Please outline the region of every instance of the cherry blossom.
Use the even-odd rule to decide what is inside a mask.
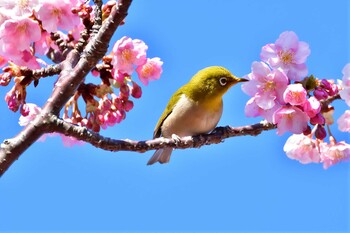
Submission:
[[[150,59],[148,58],[145,64],[142,65],[137,67],[136,71],[138,75],[140,80],[144,85],[148,85],[148,82],[151,80],[156,80],[160,78],[162,71],[162,66],[163,62],[157,57]]]
[[[307,124],[309,120],[309,118],[306,113],[303,112],[303,111],[296,107],[292,106],[286,106],[282,107],[274,113],[273,118],[273,123],[277,124],[277,134],[280,135],[288,131],[297,134],[303,133],[307,128]]]
[[[303,107],[303,111],[311,118],[315,116],[319,113],[321,109],[321,105],[318,99],[317,99],[313,96],[311,96],[304,102]]]
[[[281,69],[290,79],[296,81],[300,81],[306,76],[308,72],[307,68],[305,64],[307,58],[310,54],[310,50],[308,44],[302,41],[300,41],[295,33],[291,31],[286,31],[281,34],[274,44],[269,44],[263,47],[260,56],[262,61],[266,62],[273,68]]]
[[[30,122],[41,112],[41,108],[36,105],[37,104],[30,103],[26,103],[23,107],[22,114],[19,119],[19,125],[21,126],[25,126]]]
[[[299,83],[295,84],[292,84],[288,85],[285,91],[284,90],[283,98],[285,102],[290,104],[293,105],[303,105],[306,101],[306,95],[307,93],[304,87]]]
[[[16,16],[24,16],[28,17],[32,15],[32,13],[39,5],[39,0],[1,0],[0,3],[0,9],[3,10],[7,10],[9,15]]]
[[[279,104],[275,104],[271,109],[268,109],[266,110],[258,106],[255,100],[256,100],[256,97],[252,97],[246,104],[245,109],[245,115],[248,117],[255,117],[259,116],[263,117],[266,121],[271,122],[273,122],[273,114],[274,114],[276,110],[280,109],[280,105]]]
[[[60,0],[62,1],[50,0],[42,0],[40,7],[35,13],[36,16],[42,23],[43,28],[48,32],[56,32],[59,28],[65,30],[69,30],[76,26],[80,25],[80,19],[78,15],[72,13],[72,7],[76,1]]]
[[[31,43],[41,40],[41,30],[38,22],[26,17],[17,17],[19,18],[6,20],[0,27],[0,43],[1,49],[3,56],[10,56],[15,53],[20,51],[29,50]],[[13,39],[16,38],[16,40]]]
[[[343,141],[339,142],[336,143],[333,137],[330,138],[331,144],[323,143],[320,144],[322,153],[321,154],[321,161],[323,164],[324,169],[328,169],[331,166],[343,161],[348,161],[350,158],[350,145]]]
[[[350,110],[346,110],[340,117],[337,122],[339,130],[343,132],[350,132]]]
[[[259,62],[253,62],[252,67],[252,72],[244,77],[251,81],[242,84],[242,88],[243,92],[255,98],[255,103],[261,108],[265,110],[270,109],[274,107],[276,103],[284,104],[283,94],[288,84],[288,79],[285,74],[278,70],[271,70],[265,63]]]
[[[294,134],[288,138],[285,144],[283,149],[288,157],[291,159],[299,160],[298,161],[303,164],[314,163],[319,163],[320,161],[320,153],[317,148],[317,144],[315,140],[309,137],[302,134]]]
[[[125,74],[131,75],[134,70],[134,66],[139,66],[144,64],[147,60],[146,55],[146,51],[148,48],[146,44],[142,41],[137,39],[132,40],[131,38],[125,36],[118,40],[115,44],[113,48],[113,59],[112,61],[113,69]]]

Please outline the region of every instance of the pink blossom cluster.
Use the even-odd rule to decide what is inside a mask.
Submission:
[[[312,76],[304,77],[307,73],[306,60],[310,53],[309,47],[307,43],[299,41],[297,35],[293,32],[288,31],[281,34],[274,44],[265,45],[262,49],[261,56],[262,61],[252,63],[252,72],[244,77],[251,81],[242,85],[242,90],[252,98],[246,104],[245,112],[247,116],[254,117],[261,116],[270,122],[277,124],[277,134],[280,135],[288,131],[297,134],[311,131],[308,123],[318,126],[316,135],[322,140],[325,136],[325,131],[323,127],[325,120],[321,112],[321,107],[320,100],[336,95],[338,91],[337,85],[327,80],[315,80]],[[307,88],[307,83],[313,83],[313,88]]]
[[[286,31],[281,34],[274,44],[268,44],[263,47],[260,56],[262,61],[258,62],[253,62],[250,73],[244,77],[250,81],[242,85],[242,90],[252,98],[247,103],[245,109],[245,114],[250,117],[254,117],[261,116],[266,120],[277,125],[277,134],[281,135],[288,131],[294,134],[286,143],[285,148],[288,157],[296,159],[302,163],[317,162],[322,162],[326,168],[349,157],[349,145],[344,142],[336,143],[334,138],[330,136],[330,144],[323,141],[327,135],[325,127],[333,123],[333,107],[329,106],[322,106],[321,101],[339,94],[339,86],[334,83],[334,81],[325,79],[319,80],[312,76],[306,77],[308,71],[305,63],[310,53],[309,45],[307,43],[300,41],[295,33],[291,31]],[[345,67],[343,71],[344,75],[340,95],[346,100],[350,101],[350,65]],[[347,111],[338,121],[339,127],[345,131],[349,131],[350,120],[349,122],[350,111]]]
[[[134,104],[130,97],[139,98],[142,96],[142,89],[136,82],[132,80],[132,74],[136,71],[141,82],[146,85],[151,80],[159,79],[162,72],[162,66],[163,62],[158,57],[152,58],[147,58],[146,54],[147,46],[143,41],[137,39],[133,39],[124,36],[122,39],[118,40],[114,46],[112,54],[103,58],[103,64],[99,65],[92,72],[93,76],[98,76],[102,79],[102,84],[96,85],[91,83],[87,84],[81,84],[76,93],[66,105],[63,117],[64,120],[71,123],[86,127],[98,133],[101,128],[105,129],[119,123],[126,118],[126,113],[133,108]],[[8,93],[6,100],[13,111],[17,111],[21,104],[18,100],[17,87],[13,91]],[[86,116],[82,116],[81,111],[79,110],[77,100],[81,96],[86,104]]]
[[[86,109],[88,116],[85,118],[80,119],[81,124],[86,127],[91,129],[96,132],[99,132],[101,128],[105,129],[119,123],[126,118],[126,112],[129,112],[134,106],[133,100],[130,100],[130,96],[136,98],[140,98],[142,94],[142,90],[140,86],[135,82],[131,81],[131,85],[125,83],[120,86],[118,95],[111,91],[110,87],[102,85],[97,89],[105,88],[109,89],[102,96],[98,102],[94,98],[86,99],[85,100],[90,107]]]
[[[126,117],[126,113],[133,108],[134,104],[130,97],[140,98],[142,94],[142,89],[137,83],[132,80],[132,74],[136,71],[139,79],[144,85],[148,85],[148,81],[159,79],[161,75],[163,62],[158,57],[152,58],[148,58],[146,53],[148,46],[142,40],[134,39],[125,36],[116,42],[110,55],[104,58],[104,64],[100,70],[97,69],[92,72],[96,76],[99,74],[104,83],[95,88],[88,90],[88,95],[82,96],[87,105],[87,110],[88,116],[85,126],[99,132],[101,127],[105,129],[121,122]],[[101,99],[97,102],[94,96]],[[119,88],[119,94],[114,93]]]
[[[162,72],[162,62],[159,57],[147,58],[146,53],[148,47],[142,40],[136,39],[132,39],[125,36],[118,40],[115,44],[113,48],[112,54],[112,67],[113,65],[112,74],[114,79],[120,83],[123,83],[126,78],[130,77],[135,70],[141,82],[146,86],[150,80],[155,80],[159,79]]]
[[[294,134],[289,137],[284,146],[284,150],[289,158],[297,160],[302,164],[315,163],[323,163],[324,170],[340,162],[347,161],[350,159],[350,145],[343,141],[336,142],[333,136],[330,136],[330,144],[320,140],[314,139],[309,135],[299,134]]]
[[[6,1],[0,5],[0,67],[10,61],[20,66],[26,66],[33,69],[39,68],[43,61],[37,57],[35,53],[42,52],[41,55],[45,54],[49,48],[54,46],[49,33],[61,30],[68,31],[78,28],[82,24],[79,15],[71,10],[75,7],[77,12],[79,7],[83,6],[84,1],[80,0],[64,0],[60,1],[50,0],[25,0],[23,1]]]
[[[64,47],[71,49],[78,41],[80,32],[85,28],[90,29],[94,22],[93,8],[86,0],[64,0],[60,1],[50,0],[15,0],[0,2],[0,67],[6,66],[0,76],[0,86],[8,86],[13,79],[14,85],[6,95],[5,100],[10,110],[16,112],[20,110],[21,115],[19,124],[24,127],[42,110],[34,104],[26,103],[26,88],[33,82],[36,87],[39,77],[31,78],[26,76],[25,72],[48,66],[39,56],[47,55],[54,63],[61,62],[64,58],[63,50],[59,43],[63,41]],[[147,53],[148,46],[142,40],[129,38],[125,36],[116,42],[110,55],[104,57],[102,63],[97,65],[92,71],[92,76],[99,76],[101,83],[97,85],[90,83],[82,83],[74,95],[66,104],[62,118],[66,121],[77,125],[84,126],[96,132],[119,123],[126,118],[126,113],[132,109],[134,104],[130,97],[141,98],[143,89],[133,80],[132,76],[135,72],[139,79],[144,85],[148,85],[149,81],[156,80],[161,76],[163,63],[159,57],[148,58]],[[117,1],[108,1],[102,8],[102,17],[104,21]],[[66,145],[76,144],[76,140],[70,137],[62,136]],[[83,99],[86,105],[83,111],[77,106],[79,98]],[[59,61],[52,58],[51,54],[58,54],[62,57]],[[85,115],[80,113],[85,111]]]

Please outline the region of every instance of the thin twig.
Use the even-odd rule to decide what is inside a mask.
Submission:
[[[92,33],[93,35],[97,34],[97,33],[101,27],[102,23],[102,0],[94,0],[94,2],[96,6],[94,10],[94,25],[92,27]]]

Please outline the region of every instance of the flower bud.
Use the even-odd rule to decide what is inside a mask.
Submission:
[[[120,91],[121,97],[125,97],[127,99],[129,98],[130,92],[128,85],[124,84],[123,83],[120,87]]]
[[[310,135],[312,131],[310,126],[308,125],[306,129],[306,130],[303,131],[303,133],[305,136]]]
[[[0,74],[0,86],[6,86],[10,83],[12,76],[13,75],[9,72],[5,72],[5,73]]]
[[[304,103],[303,107],[303,111],[311,118],[313,117],[318,113],[319,113],[321,109],[321,105],[318,99],[317,99],[313,96],[312,96]]]
[[[123,103],[124,109],[127,113],[129,111],[133,108],[134,104],[131,100],[130,100],[128,100]]]
[[[116,81],[118,85],[115,86],[119,87],[117,86],[122,85],[125,83],[125,79],[129,76],[128,75],[121,72],[119,70],[113,69],[111,73],[114,80]]]
[[[322,140],[326,137],[327,134],[326,131],[322,125],[318,124],[316,129],[315,134],[316,138]]]
[[[7,102],[8,106],[9,109],[14,112],[17,112],[21,104],[15,92],[11,92],[11,91],[7,93],[5,97],[5,101]]]
[[[320,83],[320,87],[321,87],[327,90],[331,89],[331,84],[328,80],[324,79],[322,79]]]
[[[126,114],[125,111],[121,110],[117,110],[117,112],[121,117],[122,121],[123,120],[126,118]]]
[[[142,89],[136,82],[132,82],[131,93],[132,97],[136,98],[140,98],[142,95]]]
[[[320,84],[320,88],[321,87],[327,92],[329,96],[333,96],[338,93],[338,89],[337,85],[336,85],[331,81],[324,79],[322,79]]]
[[[100,72],[96,69],[92,69],[91,72],[91,74],[95,77],[96,77],[100,76]]]
[[[116,109],[123,109],[123,100],[119,97],[121,96],[117,96],[117,97],[112,99],[113,105],[114,105]]]
[[[23,104],[20,110],[21,115],[24,117],[28,116],[30,112],[30,109],[28,105],[27,104]]]
[[[328,94],[325,90],[321,89],[316,89],[314,92],[314,96],[319,100],[327,99],[328,98]]]
[[[324,125],[325,123],[325,119],[321,113],[316,114],[314,117],[313,116],[310,120],[310,123],[313,125],[319,124]]]

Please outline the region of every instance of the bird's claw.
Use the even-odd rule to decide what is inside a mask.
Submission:
[[[221,133],[224,131],[225,127],[219,126],[217,127],[213,130],[211,132],[212,134]]]
[[[177,144],[181,142],[181,137],[176,134],[172,134],[171,138],[173,139],[176,145],[179,145]]]

